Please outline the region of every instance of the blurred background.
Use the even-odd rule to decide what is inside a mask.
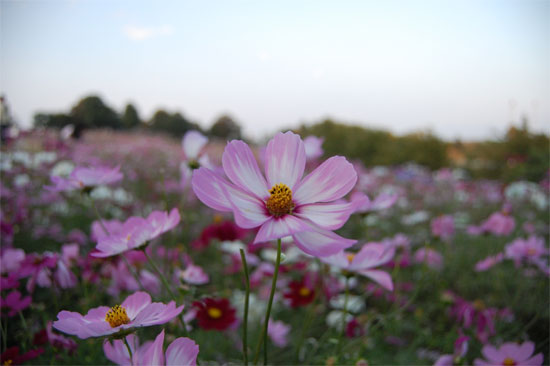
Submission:
[[[169,135],[178,139],[191,128],[221,140],[240,138],[261,143],[278,130],[292,129],[304,135],[323,136],[326,155],[340,154],[361,160],[368,166],[401,164],[410,160],[433,169],[449,166],[465,168],[475,177],[540,180],[548,173],[550,115],[550,0],[384,1],[281,1],[276,3],[245,1],[170,2],[134,1],[0,1],[0,86],[3,130],[72,126],[75,137],[90,129],[103,128]]]

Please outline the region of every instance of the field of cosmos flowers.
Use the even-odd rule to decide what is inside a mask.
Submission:
[[[540,365],[549,363],[549,181],[509,183],[471,179],[461,170],[444,169],[433,172],[414,164],[395,167],[367,167],[341,156],[324,156],[321,139],[280,132],[263,146],[253,146],[241,141],[211,141],[196,131],[188,132],[181,142],[160,136],[104,131],[87,132],[80,140],[65,139],[55,131],[39,130],[21,134],[2,145],[0,198],[1,250],[1,364],[120,365],[316,364],[321,365]]]

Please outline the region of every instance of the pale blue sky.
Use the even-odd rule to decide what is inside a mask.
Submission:
[[[477,139],[495,137],[504,131],[512,118],[518,121],[520,114],[528,114],[534,130],[550,131],[550,0],[368,1],[136,1],[83,0],[63,1],[0,1],[1,29],[0,90],[7,95],[12,112],[19,121],[29,124],[36,111],[67,111],[81,97],[94,93],[120,112],[128,101],[137,106],[142,118],[149,118],[157,108],[178,111],[207,128],[220,113],[229,113],[240,122],[249,136],[262,137],[280,128],[296,126],[300,122],[312,122],[328,116],[338,120],[384,128],[399,134],[428,128],[445,138]]]

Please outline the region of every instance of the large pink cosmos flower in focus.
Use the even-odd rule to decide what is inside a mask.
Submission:
[[[297,246],[307,254],[322,257],[334,254],[354,244],[356,241],[343,238],[331,231],[342,227],[356,207],[354,203],[338,201],[353,189],[358,177],[352,165],[344,157],[338,156],[331,157],[302,179],[306,162],[304,143],[299,136],[291,132],[278,133],[268,144],[265,153],[265,178],[261,173],[256,160],[249,146],[241,140],[234,140],[228,143],[222,157],[222,164],[225,174],[229,180],[214,171],[202,167],[193,173],[192,184],[194,192],[203,203],[216,210],[234,213],[236,224],[243,228],[260,228],[253,243],[265,242],[288,236],[292,236]]]
[[[93,337],[107,336],[113,334],[126,330],[148,326],[163,324],[171,320],[180,314],[184,306],[176,307],[174,300],[167,304],[159,303],[152,303],[150,295],[144,292],[136,292],[128,297],[121,305],[116,305],[111,308],[103,306],[89,310],[85,316],[75,312],[61,311],[58,315],[58,320],[53,323],[53,327],[58,330],[68,334],[75,335],[82,339]]]

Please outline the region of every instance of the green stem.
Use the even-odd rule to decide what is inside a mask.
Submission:
[[[149,255],[147,253],[144,246],[143,246],[142,250],[148,260],[149,263],[154,270],[159,276],[164,286],[169,293],[175,303],[177,304],[177,299],[175,295],[172,291],[166,278],[164,275],[156,265]],[[187,330],[186,325],[182,317],[183,316],[178,316],[177,318],[181,323],[183,330],[185,336],[187,336]]]
[[[340,359],[342,347],[342,344],[343,336],[345,332],[346,324],[347,308],[349,293],[349,276],[346,276],[345,287],[345,295],[341,326],[342,326],[338,343],[338,359]]]
[[[130,347],[127,340],[127,337],[124,337],[124,342],[129,353],[130,359],[130,363],[133,364],[133,355]]]
[[[248,365],[247,334],[248,313],[249,305],[250,283],[247,263],[244,251],[243,249],[240,249],[240,253],[242,261],[245,278],[245,289],[246,291],[244,309],[243,334],[243,351],[244,365],[246,366]]]
[[[267,337],[268,329],[268,325],[272,304],[275,291],[278,273],[280,263],[281,251],[281,239],[278,239],[277,244],[277,254],[276,261],[272,283],[271,291],[269,299],[262,333],[257,345],[256,349],[256,353],[254,363],[256,365],[258,361],[259,355],[260,346],[263,338],[264,344],[264,365],[267,365],[267,346],[268,342]]]

